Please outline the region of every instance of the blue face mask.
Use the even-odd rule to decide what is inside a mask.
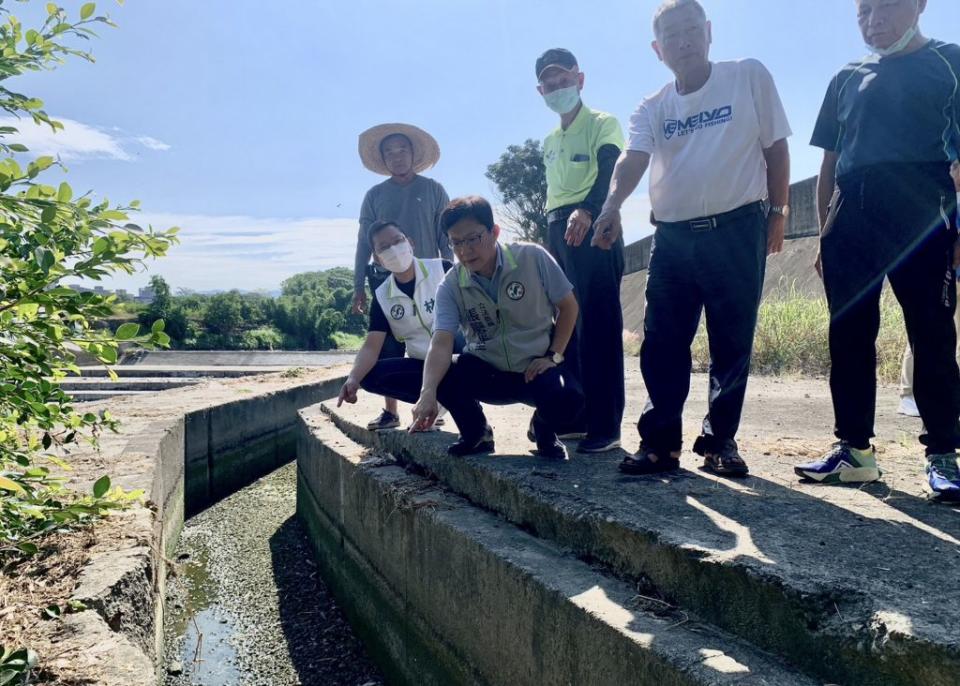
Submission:
[[[543,96],[546,105],[553,111],[561,115],[567,114],[575,109],[580,100],[579,87],[575,85],[569,87],[556,90]]]

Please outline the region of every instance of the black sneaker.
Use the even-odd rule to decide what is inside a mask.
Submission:
[[[399,427],[400,423],[400,418],[396,415],[384,409],[382,413],[376,418],[367,423],[367,429],[373,431],[387,430]]]
[[[552,443],[538,443],[537,448],[535,452],[541,457],[548,459],[564,461],[568,459],[567,449],[557,436]]]
[[[578,440],[585,439],[587,436],[585,429],[573,427],[558,433],[558,437],[562,440]],[[529,424],[526,436],[530,442],[536,443],[536,435],[534,427],[536,416],[533,416]]]
[[[675,471],[680,468],[679,458],[668,455],[661,457],[648,448],[642,445],[637,453],[631,456],[627,455],[618,467],[621,472],[632,475],[642,475],[655,474]]]
[[[577,447],[577,452],[581,454],[591,454],[609,452],[617,449],[621,447],[620,437],[598,438],[588,438],[581,440]]]
[[[748,466],[740,455],[735,441],[729,439],[717,452],[705,451],[702,454],[704,458],[704,469],[716,475],[730,477],[746,477],[749,473]]]
[[[487,426],[479,439],[472,441],[465,441],[462,436],[458,441],[450,445],[447,450],[448,454],[454,457],[465,457],[470,455],[483,454],[487,454],[495,452],[495,444],[491,427]]]

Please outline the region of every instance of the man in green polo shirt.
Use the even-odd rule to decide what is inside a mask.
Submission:
[[[620,288],[624,267],[623,241],[620,237],[610,251],[592,246],[593,225],[606,197],[615,164],[625,144],[619,121],[611,115],[589,109],[580,98],[585,79],[573,54],[565,48],[546,50],[535,63],[539,91],[548,107],[559,115],[560,125],[543,140],[547,183],[548,247],[573,285],[580,311],[577,329],[567,349],[565,365],[572,376],[580,382],[587,400],[583,426],[587,434],[577,447],[580,453],[604,452],[620,447],[620,429],[625,403],[622,331],[623,327]]]

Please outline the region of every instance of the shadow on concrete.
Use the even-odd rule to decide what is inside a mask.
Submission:
[[[286,647],[302,686],[355,686],[359,684],[383,684],[384,680],[377,667],[373,664],[320,576],[306,532],[301,523],[294,515],[281,525],[269,541],[272,563],[278,596],[281,627],[286,640]],[[275,647],[263,646],[264,654]]]

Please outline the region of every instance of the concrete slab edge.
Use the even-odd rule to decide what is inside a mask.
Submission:
[[[512,686],[552,684],[604,685],[611,684],[815,684],[814,680],[785,667],[765,653],[710,626],[675,616],[661,617],[635,606],[636,591],[631,585],[574,557],[552,542],[531,535],[429,479],[410,472],[348,440],[318,407],[301,411],[302,425],[298,448],[298,514],[307,526],[324,576],[357,629],[387,671],[403,684],[508,684]]]
[[[597,561],[622,578],[631,579],[693,614],[830,681],[881,686],[908,685],[919,683],[952,686],[960,669],[960,645],[943,645],[888,631],[859,615],[853,598],[833,596],[828,588],[817,592],[786,587],[776,578],[764,576],[745,566],[706,561],[694,551],[661,539],[655,532],[629,528],[614,520],[571,514],[486,466],[484,460],[451,460],[437,443],[408,436],[405,432],[372,432],[324,408],[342,434],[362,445],[390,452],[400,460],[432,475],[452,491],[542,538],[556,542],[582,558]]]

